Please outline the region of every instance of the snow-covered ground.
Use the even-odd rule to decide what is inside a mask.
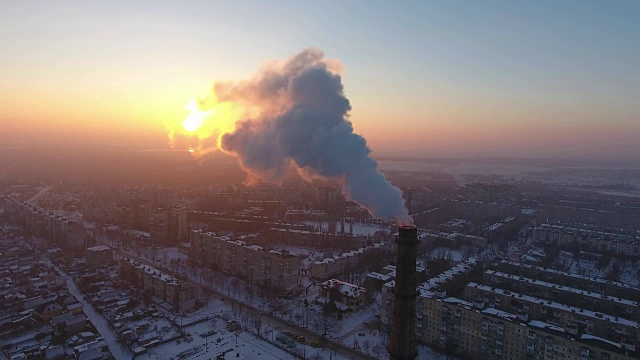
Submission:
[[[375,328],[372,322],[365,322],[355,328],[346,336],[342,338],[342,343],[347,346],[351,347],[376,358],[385,358],[389,356],[386,349],[386,343],[388,342],[389,334],[382,332]],[[456,359],[458,358],[446,355],[434,349],[424,345],[418,345],[418,355],[417,359],[434,360]]]
[[[581,275],[603,279],[609,278],[613,275],[616,281],[630,285],[640,287],[640,260],[635,261],[631,260],[622,260],[618,258],[614,258],[608,259],[608,263],[604,266],[600,268],[599,260],[581,257],[576,259],[570,252],[563,251],[555,261],[556,265],[559,270]]]
[[[137,359],[195,359],[203,357],[207,359],[212,358],[226,352],[225,358],[232,359],[294,359],[294,356],[279,348],[245,331],[234,332],[226,330],[226,322],[220,318],[186,327],[184,328],[191,336],[177,341],[173,341],[153,348]]]
[[[292,352],[310,359],[342,359],[342,357],[329,353],[328,349],[318,348],[292,341],[289,346],[282,345],[276,346],[276,339],[280,333],[277,328],[265,326],[261,332],[262,337],[258,337],[254,332],[247,329],[236,331],[228,331],[225,320],[220,317],[215,319],[184,327],[189,336],[177,341],[173,341],[153,348],[143,355],[136,358],[141,359],[196,359],[201,358],[208,359],[223,354],[225,359],[295,359],[296,357]],[[283,349],[283,347],[289,349],[289,351]]]
[[[640,260],[634,261],[623,262],[620,269],[620,274],[619,281],[626,284],[633,286],[640,287]]]
[[[72,279],[58,268],[55,269],[66,279],[67,286],[70,293],[72,295],[83,305],[83,310],[86,315],[99,333],[106,341],[110,351],[116,359],[130,359],[132,355],[127,348],[120,343],[115,332],[109,325],[106,319],[102,315],[95,311],[91,305],[84,298]]]
[[[604,278],[610,273],[611,261],[609,265],[602,268],[598,268],[598,261],[590,259],[581,258],[579,259],[574,259],[573,263],[569,266],[569,272],[576,274],[593,277],[600,278]]]

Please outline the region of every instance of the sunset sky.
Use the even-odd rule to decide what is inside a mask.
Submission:
[[[342,61],[344,90],[352,105],[351,118],[356,131],[364,136],[376,155],[460,156],[464,155],[635,158],[640,151],[640,1],[245,1],[5,1],[0,12],[0,118],[0,146],[44,143],[66,144],[79,142],[111,147],[167,148],[166,122],[180,123],[187,115],[185,104],[206,92],[215,80],[243,80],[253,75],[264,61],[286,58],[308,47],[320,47],[328,58]]]

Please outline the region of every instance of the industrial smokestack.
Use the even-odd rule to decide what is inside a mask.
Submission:
[[[416,269],[417,246],[418,242],[417,235],[417,228],[412,225],[403,225],[399,227],[399,234],[397,240],[397,248],[396,271],[394,295],[391,328],[391,338],[389,351],[391,360],[404,360],[415,359],[417,355],[415,339],[416,315],[416,298],[417,294]]]

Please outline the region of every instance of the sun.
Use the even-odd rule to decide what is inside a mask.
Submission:
[[[228,101],[222,102],[218,102],[214,95],[204,98],[197,98],[188,102],[185,108],[185,118],[175,120],[167,123],[167,133],[171,147],[180,147],[180,144],[188,141],[190,147],[185,150],[197,157],[207,153],[221,149],[221,139],[224,134],[233,131],[236,127],[236,123],[246,112],[243,107],[238,106],[234,103]]]
[[[205,122],[206,118],[210,115],[211,111],[201,111],[198,107],[197,101],[193,100],[186,106],[186,110],[188,110],[189,114],[186,119],[182,123],[182,125],[186,131],[192,133],[197,131]]]

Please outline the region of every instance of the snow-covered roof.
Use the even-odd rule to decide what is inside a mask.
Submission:
[[[621,348],[622,347],[620,343],[616,342],[606,339],[589,334],[585,333],[581,334],[581,339],[586,340],[594,340],[603,342],[613,346],[617,348]]]
[[[514,292],[485,285],[478,284],[474,282],[470,282],[467,287],[477,288],[484,291],[511,297],[515,299],[532,303],[537,303],[549,308],[570,312],[587,317],[610,322],[634,328],[639,328],[640,324],[635,321],[622,318],[585,309],[575,307],[551,301],[517,293]]]
[[[587,280],[598,283],[612,285],[620,288],[624,288],[640,290],[639,288],[624,283],[607,280],[602,279],[583,275],[570,273],[561,271],[518,262],[506,260],[502,260],[500,263],[535,270],[548,273],[552,273],[558,275],[580,279]]]
[[[387,242],[379,242],[381,243],[376,243],[372,245],[353,250],[346,252],[340,254],[332,257],[325,258],[321,260],[315,261],[313,264],[319,265],[331,263],[340,260],[362,255],[368,251],[374,249],[379,249],[390,244]]]
[[[127,262],[132,266],[148,274],[165,282],[170,284],[181,285],[185,287],[191,287],[188,285],[176,278],[159,270],[154,267],[138,262],[132,259],[126,258],[122,258],[122,261]]]
[[[105,245],[98,245],[100,246],[96,246],[88,248],[87,247],[87,251],[94,252],[110,251],[111,249],[111,248]]]
[[[565,332],[566,331],[562,328],[558,326],[544,322],[537,320],[531,320],[528,325],[539,328],[552,330],[561,332]]]
[[[493,270],[488,270],[484,273],[491,275],[507,279],[510,281],[517,281],[529,283],[550,289],[556,289],[575,294],[598,299],[605,299],[609,301],[628,306],[639,306],[639,302],[626,299],[610,296],[607,295],[589,291],[547,282],[509,274]]]
[[[366,289],[357,285],[345,282],[335,279],[331,279],[319,284],[318,286],[325,289],[334,289],[338,291],[345,296],[353,298],[357,298],[363,294],[366,293]]]

